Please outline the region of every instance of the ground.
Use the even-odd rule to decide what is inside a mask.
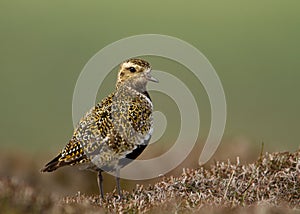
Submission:
[[[2,176],[0,179],[0,210],[4,213],[78,213],[86,212],[93,213],[105,212],[136,213],[188,213],[192,212],[221,213],[300,213],[300,150],[293,153],[287,152],[275,153],[260,155],[258,159],[254,162],[249,164],[241,164],[239,157],[233,162],[229,161],[225,162],[216,162],[209,168],[200,167],[196,169],[192,169],[184,168],[180,176],[161,177],[157,183],[148,186],[138,185],[131,191],[124,191],[122,200],[116,196],[115,191],[106,194],[104,199],[100,200],[98,195],[90,195],[78,193],[72,196],[60,197],[19,180],[12,176]]]

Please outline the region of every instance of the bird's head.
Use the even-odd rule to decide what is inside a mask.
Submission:
[[[120,65],[120,69],[118,74],[118,78],[116,86],[117,88],[125,84],[139,91],[145,91],[146,89],[146,85],[148,81],[158,82],[158,80],[151,76],[151,68],[150,64],[146,61],[141,59],[130,59],[125,61]]]

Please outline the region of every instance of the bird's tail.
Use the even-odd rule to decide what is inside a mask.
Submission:
[[[41,172],[51,172],[64,165],[63,163],[65,162],[60,161],[61,156],[61,152],[60,154],[44,166],[41,170]]]

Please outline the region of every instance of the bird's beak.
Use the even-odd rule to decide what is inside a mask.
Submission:
[[[149,82],[150,81],[157,83],[159,82],[157,79],[150,75],[152,74],[149,72],[146,74],[146,78]]]

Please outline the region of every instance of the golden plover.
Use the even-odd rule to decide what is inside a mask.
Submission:
[[[150,141],[153,129],[153,118],[152,114],[153,108],[152,102],[146,88],[147,81],[159,82],[151,75],[151,68],[149,63],[140,59],[129,59],[121,64],[116,85],[116,90],[91,109],[86,114],[80,121],[76,128],[70,141],[60,153],[41,170],[43,172],[50,172],[67,165],[72,166],[79,166],[80,169],[86,169],[94,171],[98,173],[98,184],[101,198],[103,198],[102,171],[111,171],[116,173],[117,191],[121,197],[119,177],[119,169],[129,163],[140,155]]]

